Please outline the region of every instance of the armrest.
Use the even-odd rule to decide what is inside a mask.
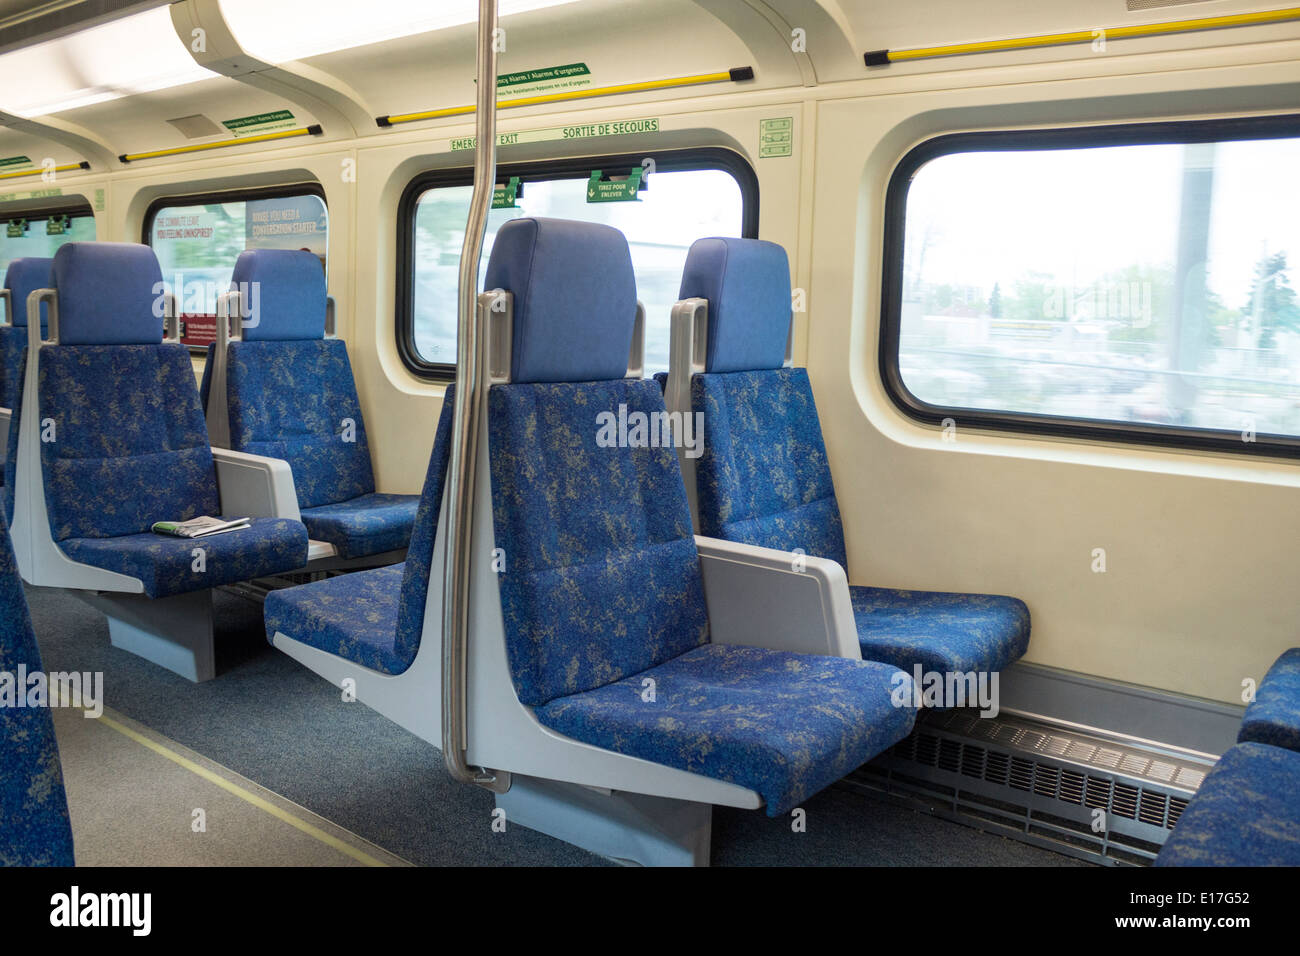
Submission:
[[[301,520],[300,512],[290,465],[284,460],[265,457],[214,447],[212,453],[215,462],[222,514],[239,517],[278,517]]]
[[[8,439],[12,414],[11,409],[0,407],[0,460],[6,459],[8,448]]]
[[[701,565],[713,643],[748,645],[801,653],[861,659],[861,652],[845,572],[838,562],[696,535],[695,539]]]

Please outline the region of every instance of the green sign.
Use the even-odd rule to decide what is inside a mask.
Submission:
[[[26,230],[26,219],[10,221],[7,226],[7,238],[22,238]]]
[[[491,209],[516,208],[516,200],[520,190],[520,179],[517,175],[509,178],[508,184],[495,186]]]
[[[61,216],[51,216],[47,221],[46,230],[46,234],[53,236],[65,234],[67,228],[69,224],[69,218],[66,214]]]
[[[23,200],[54,197],[63,195],[62,189],[57,187],[50,188],[17,192],[0,195],[0,202],[10,202]]]
[[[4,158],[0,158],[0,168],[15,166],[24,166],[33,164],[29,157],[23,155]]]
[[[94,210],[102,213],[105,209],[105,191],[101,188],[96,188],[94,195]]]
[[[590,76],[590,71],[585,63],[573,63],[546,68],[499,75],[497,79],[497,87],[499,91],[538,84],[561,85],[565,86],[584,85],[590,80],[571,82],[576,78]]]
[[[235,137],[260,134],[274,129],[291,127],[296,124],[293,115],[287,108],[275,111],[267,112],[223,121],[223,124]]]
[[[593,170],[589,180],[586,197],[588,203],[639,201],[638,193],[643,173],[643,167],[638,166],[633,168],[625,180],[602,181],[602,170]]]
[[[639,119],[503,133],[497,134],[497,146],[505,146],[561,140],[569,140],[643,133],[656,133],[660,131],[660,118]],[[473,150],[476,146],[476,137],[465,137],[450,139],[450,149],[454,151]]]
[[[777,118],[760,120],[759,158],[771,158],[788,157],[792,155],[793,117]]]

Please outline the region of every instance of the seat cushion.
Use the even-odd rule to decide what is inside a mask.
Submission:
[[[6,701],[0,696],[0,791],[0,866],[73,866],[72,836],[59,755],[49,707],[16,707],[12,698]],[[6,526],[0,523],[0,676],[0,686],[9,685],[4,694],[26,693],[27,687],[14,687],[14,677],[21,666],[29,674],[41,672],[42,665]]]
[[[196,539],[185,539],[147,533],[108,538],[69,539],[58,543],[72,560],[140,579],[147,597],[158,598],[206,589],[300,569],[306,564],[308,541],[306,529],[300,522],[274,518],[254,518],[248,529]],[[202,561],[193,553],[197,548],[204,551]]]
[[[1254,742],[1235,745],[1223,755],[1186,808],[1157,858],[1156,866],[1300,866],[1300,753]]]
[[[911,680],[891,665],[733,645],[705,644],[649,670],[587,692],[556,699],[535,710],[538,719],[553,730],[586,743],[753,789],[763,797],[769,816],[780,816],[909,734],[916,715],[912,708],[894,705],[891,695],[898,687],[906,700]],[[646,679],[653,679],[653,700],[647,694]]]
[[[1300,648],[1293,648],[1284,653],[1270,668],[1257,690],[1255,700],[1247,707],[1238,738],[1240,742],[1254,741],[1300,751]]]
[[[301,516],[311,538],[333,544],[342,558],[364,557],[406,548],[409,544],[420,500],[419,496],[371,493],[352,500],[302,510]]]
[[[994,595],[915,591],[853,586],[849,588],[863,659],[886,662],[911,672],[917,663],[928,671],[968,673],[999,670],[1021,657],[1029,647],[1030,617],[1026,604],[1016,598]]]
[[[227,387],[231,449],[284,460],[290,463],[300,508],[306,509],[351,500],[376,491],[364,421],[345,344],[340,339],[293,341],[235,341],[228,346]]]
[[[13,399],[8,429],[8,441],[3,469],[3,488],[0,492],[0,498],[3,502],[3,511],[6,522],[11,526],[14,518],[18,453],[19,445],[23,391],[19,390]],[[19,377],[25,376],[26,366],[26,353],[22,353],[18,366]]]
[[[702,535],[787,551],[795,550],[847,564],[841,520],[810,382],[805,368],[694,375],[691,385],[692,409],[704,414],[704,445],[696,466],[700,530]]]
[[[397,625],[404,566],[399,564],[378,569],[341,575],[302,586],[272,592],[266,599],[264,613],[268,637],[273,639],[276,632],[371,669],[390,674],[400,674],[410,666],[417,645],[410,647],[409,654],[396,646]]]

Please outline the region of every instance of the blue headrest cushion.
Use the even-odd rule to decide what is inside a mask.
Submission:
[[[622,233],[608,225],[544,218],[521,218],[504,223],[496,235],[485,277],[486,290],[502,289],[514,294],[511,380],[517,383],[580,382],[621,379],[626,376],[637,309],[636,285],[628,244]]]
[[[251,299],[244,307],[252,311],[242,330],[242,338],[247,341],[320,340],[325,336],[327,290],[324,270],[320,258],[309,251],[260,249],[244,251],[237,259],[232,276],[232,290],[244,291]]]
[[[27,313],[27,299],[32,292],[39,289],[52,288],[52,258],[26,257],[13,260],[9,265],[6,274],[4,287],[10,292],[10,304],[12,324],[16,327],[24,327],[28,326]],[[42,332],[46,332],[48,321],[47,306],[42,304],[41,312]]]
[[[162,341],[164,320],[162,302],[164,287],[159,262],[150,246],[133,243],[98,242],[70,242],[60,247],[54,256],[52,268],[53,287],[58,291],[59,343],[69,345],[156,344]]]
[[[718,373],[782,368],[791,326],[791,287],[787,254],[782,246],[767,241],[733,238],[699,238],[689,249],[678,299],[701,298],[709,300],[705,371]]]

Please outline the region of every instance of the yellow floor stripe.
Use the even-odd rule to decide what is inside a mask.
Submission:
[[[307,822],[191,760],[105,715],[101,715],[96,721],[113,729],[126,737],[238,797],[323,843],[367,866],[386,867],[386,863]]]

